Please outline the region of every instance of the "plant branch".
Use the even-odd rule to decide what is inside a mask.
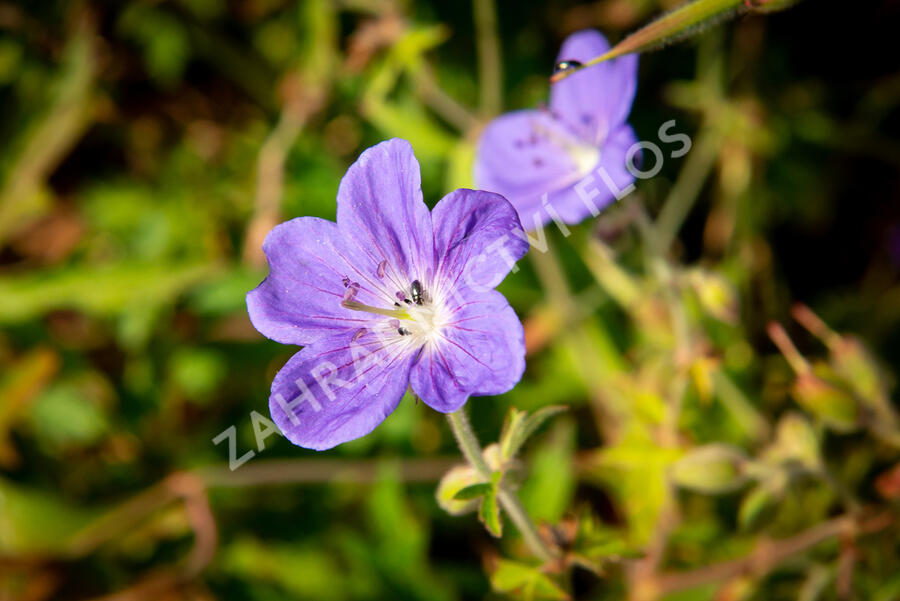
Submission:
[[[846,534],[851,535],[871,534],[889,527],[895,523],[895,517],[888,510],[862,520],[850,515],[841,516],[820,524],[791,537],[774,541],[761,541],[750,554],[742,558],[718,563],[691,571],[663,573],[656,576],[653,582],[646,585],[654,590],[657,596],[663,596],[671,593],[737,577],[743,574],[750,573],[761,576],[776,568],[781,562],[822,542],[834,537]]]
[[[552,559],[555,555],[540,537],[535,526],[515,493],[501,487],[497,496],[501,505],[517,528],[534,555],[545,561]],[[484,459],[481,447],[471,427],[464,407],[455,412],[447,414],[448,421],[463,455],[483,480],[489,481],[491,477],[491,470]]]
[[[500,56],[500,46],[497,31],[496,7],[494,0],[473,0],[479,73],[480,107],[481,113],[486,116],[494,116],[502,110],[502,66]]]

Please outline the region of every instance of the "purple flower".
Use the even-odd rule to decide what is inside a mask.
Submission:
[[[627,55],[580,71],[552,85],[549,107],[545,109],[515,111],[497,118],[486,127],[479,141],[474,171],[476,185],[481,189],[500,193],[514,205],[527,229],[537,229],[551,220],[575,224],[591,215],[595,216],[634,182],[634,177],[626,168],[626,153],[637,141],[634,131],[626,122],[636,90],[637,72],[637,55]],[[606,52],[610,46],[601,34],[591,29],[571,34],[564,43],[556,61],[575,61],[583,63]]]
[[[443,413],[459,409],[470,396],[505,393],[519,381],[524,369],[523,327],[504,297],[493,289],[528,249],[515,209],[497,193],[458,189],[444,197],[430,213],[423,201],[419,167],[408,141],[393,139],[366,150],[343,178],[337,196],[337,223],[305,216],[280,224],[269,233],[263,245],[271,274],[247,296],[248,313],[257,331],[280,343],[304,345],[274,378],[269,407],[274,420],[288,439],[302,447],[323,450],[370,433],[397,406],[409,385],[425,403]]]

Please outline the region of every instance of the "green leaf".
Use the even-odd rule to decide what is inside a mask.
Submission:
[[[519,494],[528,513],[535,520],[556,523],[571,506],[577,484],[573,458],[576,448],[574,423],[570,418],[558,421],[541,445],[537,445],[529,457],[530,461],[529,477],[525,480]]]
[[[797,378],[793,388],[793,396],[802,407],[819,418],[831,428],[839,432],[850,432],[858,427],[859,415],[858,405],[855,399],[847,392],[838,386],[832,384],[824,379],[811,374],[803,374]]]
[[[76,507],[62,498],[59,493],[23,487],[4,480],[0,479],[0,554],[18,554],[39,553],[64,554],[68,552],[68,546],[74,536],[100,514],[98,509]]]
[[[691,450],[673,465],[670,474],[674,482],[682,487],[704,493],[713,494],[729,492],[741,487],[746,480],[741,469],[747,457],[739,448],[719,443],[714,443]]]
[[[479,479],[473,468],[466,465],[460,465],[452,468],[443,476],[436,490],[436,499],[440,507],[452,515],[460,515],[475,511],[478,507],[478,499],[466,500],[460,500],[456,498],[456,494],[470,485],[477,484]]]
[[[94,268],[82,266],[77,268],[38,272],[0,278],[0,323],[10,323],[32,319],[50,311],[61,309],[74,309],[93,315],[116,315],[131,307],[147,307],[171,302],[187,288],[209,278],[216,270],[215,266],[200,263],[162,264],[135,262]]]
[[[774,475],[751,490],[743,499],[739,509],[738,520],[741,529],[745,531],[753,531],[763,526],[770,521],[774,515],[783,496],[786,483],[786,478],[783,473],[779,472]]]
[[[502,593],[513,594],[518,598],[528,601],[543,599],[548,600],[567,600],[571,597],[555,582],[548,575],[541,572],[539,565],[532,565],[504,559],[500,559],[497,564],[497,568],[491,575],[491,584],[495,591]]]
[[[272,541],[263,541],[242,537],[225,547],[217,561],[223,571],[233,578],[240,578],[250,583],[269,582],[276,584],[286,593],[295,598],[313,598],[324,601],[347,599],[350,585],[341,575],[343,569],[330,551],[312,544],[300,545],[279,544]]]
[[[479,511],[479,518],[489,532],[494,536],[498,538],[502,536],[502,522],[500,516],[500,510],[495,489],[491,487],[490,492],[483,497]]]
[[[453,497],[454,500],[469,500],[478,498],[489,493],[494,489],[494,485],[491,483],[478,483],[467,486],[457,492]]]
[[[534,432],[548,419],[566,410],[565,406],[549,406],[540,409],[529,416],[526,411],[520,411],[515,408],[511,408],[502,432],[500,441],[503,460],[505,461],[515,457],[521,447]]]

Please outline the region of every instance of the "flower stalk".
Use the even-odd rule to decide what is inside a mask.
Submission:
[[[501,505],[522,536],[524,540],[534,555],[544,561],[549,561],[555,556],[554,552],[547,546],[538,533],[537,529],[515,493],[505,488],[501,485],[497,496]],[[491,481],[491,470],[484,459],[480,444],[476,437],[463,407],[457,411],[447,414],[448,421],[463,455],[476,472],[486,481]]]

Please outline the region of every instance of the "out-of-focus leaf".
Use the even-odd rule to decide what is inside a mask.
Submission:
[[[410,141],[420,159],[444,159],[456,145],[454,138],[429,115],[418,102],[411,99],[389,100],[389,95],[402,71],[413,72],[418,68],[422,53],[446,40],[447,30],[442,27],[429,27],[410,30],[392,47],[391,51],[374,72],[363,95],[362,111],[371,122],[389,137],[400,137]]]
[[[220,353],[210,349],[192,348],[181,348],[173,355],[170,362],[170,371],[176,385],[187,395],[193,399],[201,400],[208,400],[226,374],[227,369],[225,357]]]
[[[552,600],[566,600],[570,598],[567,592],[545,573],[541,572],[540,566],[527,564],[504,559],[499,559],[496,568],[491,575],[491,585],[498,592],[510,594],[523,601]]]
[[[5,480],[0,480],[0,553],[7,554],[51,553],[65,554],[71,538],[101,513],[97,510],[78,507],[60,498],[57,494],[19,486]]]
[[[15,462],[18,455],[11,443],[7,439],[9,430],[25,411],[29,405],[47,385],[58,369],[60,363],[59,356],[52,350],[45,348],[38,348],[29,352],[26,356],[12,364],[10,370],[0,381],[0,441],[0,464],[7,466]]]
[[[818,439],[809,421],[802,415],[795,413],[788,413],[779,420],[776,431],[776,438],[772,445],[765,450],[764,457],[769,461],[779,463],[792,462],[800,465],[810,470],[818,470],[821,466],[821,462]]]
[[[557,522],[569,508],[577,486],[573,458],[575,447],[575,431],[572,421],[568,419],[560,419],[547,437],[544,445],[536,446],[530,455],[529,472],[520,492],[523,504],[531,517],[536,520],[543,520],[553,523]]]
[[[246,294],[262,281],[265,275],[254,271],[237,268],[223,273],[218,277],[200,283],[190,293],[187,300],[188,306],[195,312],[202,315],[216,317],[246,311]]]
[[[204,280],[216,272],[216,267],[208,264],[124,264],[93,268],[82,267],[0,278],[0,323],[11,323],[31,319],[57,309],[76,309],[90,314],[103,316],[115,314],[130,306],[139,305],[146,307],[172,301],[188,287]]]
[[[190,41],[187,31],[180,21],[170,14],[160,10],[149,4],[138,3],[130,5],[120,18],[118,26],[121,31],[136,42],[141,48],[145,65],[150,75],[164,86],[171,86],[180,79],[190,54]]]
[[[630,540],[645,542],[651,534],[667,494],[666,473],[671,463],[678,459],[680,452],[676,449],[660,447],[651,439],[648,430],[633,424],[617,444],[603,449],[597,455],[597,476],[611,487],[625,511],[632,536]]]
[[[84,385],[70,381],[54,386],[41,395],[31,408],[30,419],[33,428],[41,439],[54,445],[79,444],[89,444],[96,441],[107,432],[110,426],[106,415],[98,404],[97,399],[88,398]]]
[[[66,43],[59,79],[51,88],[52,96],[44,114],[27,126],[20,140],[5,146],[3,160],[0,166],[4,166],[0,188],[0,240],[5,238],[26,221],[42,215],[49,207],[50,193],[44,185],[46,179],[85,131],[93,116],[91,110],[92,102],[91,87],[96,71],[96,61],[93,47],[95,34],[89,24],[90,20],[84,20]]]
[[[742,467],[747,458],[744,452],[737,448],[729,445],[713,443],[690,451],[673,464],[670,474],[674,482],[680,486],[703,493],[714,494],[729,492],[737,489],[745,483]]]
[[[703,311],[714,318],[730,324],[735,324],[739,316],[739,308],[735,290],[732,285],[719,274],[708,270],[694,269],[687,274],[687,281],[696,296]]]
[[[793,388],[793,395],[801,406],[834,429],[841,432],[851,431],[858,427],[858,407],[854,398],[846,392],[839,388],[812,374],[801,374],[797,379]]]
[[[342,567],[326,548],[265,542],[247,538],[241,538],[226,546],[222,551],[218,562],[225,573],[249,581],[267,581],[279,585],[289,596],[297,598],[320,599],[324,601],[345,599],[349,597]]]
[[[607,561],[640,556],[640,552],[632,545],[627,542],[622,532],[608,528],[592,515],[588,514],[578,519],[576,537],[572,544],[572,553],[576,562],[583,567],[599,573],[603,570],[604,565]]]
[[[787,480],[783,474],[776,473],[753,488],[744,497],[739,508],[738,521],[741,528],[746,531],[756,530],[766,525],[774,515],[783,496]]]
[[[443,601],[452,598],[452,589],[438,585],[428,562],[428,532],[413,507],[408,501],[396,467],[388,462],[378,467],[378,478],[368,498],[367,507],[370,526],[375,539],[369,550],[371,554],[370,559],[405,596],[424,601]]]

